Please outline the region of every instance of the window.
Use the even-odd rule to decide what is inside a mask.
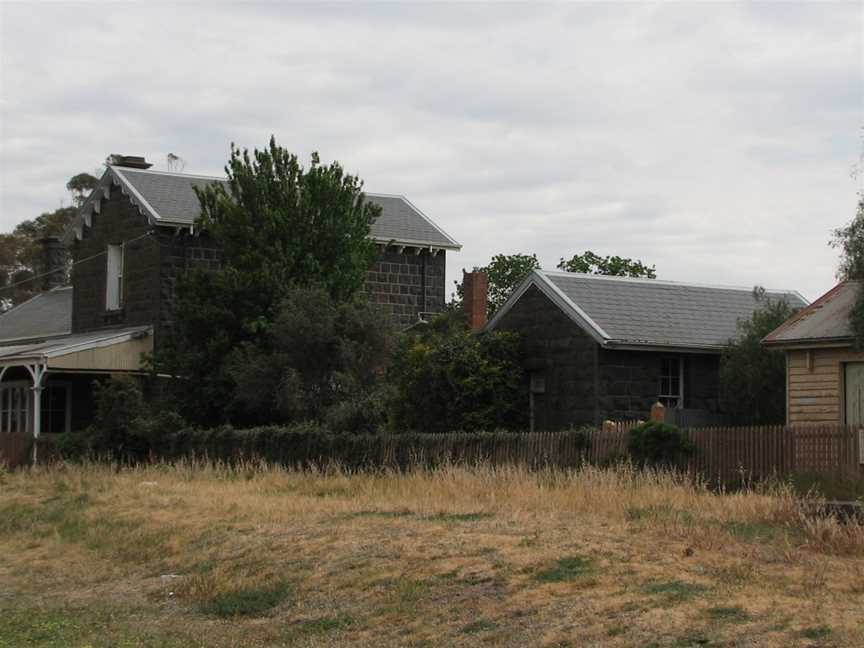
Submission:
[[[29,399],[30,389],[26,382],[9,382],[0,387],[0,433],[28,433],[29,424]]]
[[[51,381],[42,389],[41,433],[58,434],[70,431],[71,415],[70,383]]]
[[[683,364],[680,358],[666,358],[661,360],[661,369],[659,401],[667,408],[683,408]]]
[[[107,245],[107,259],[106,263],[107,267],[106,302],[106,310],[117,310],[122,306],[123,298],[123,277],[124,255],[123,245]]]

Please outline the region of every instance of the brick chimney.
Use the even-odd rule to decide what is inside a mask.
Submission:
[[[42,291],[46,291],[67,284],[67,270],[66,266],[67,256],[66,250],[58,237],[54,236],[51,236],[40,239],[40,243],[42,248],[42,264],[41,273],[43,273],[41,284]]]
[[[135,156],[112,154],[109,158],[110,163],[116,166],[138,169],[149,169],[153,164],[148,163],[143,156]]]
[[[472,331],[479,331],[485,326],[487,318],[488,286],[488,278],[485,272],[467,272],[463,271],[463,307],[466,313],[469,327]]]

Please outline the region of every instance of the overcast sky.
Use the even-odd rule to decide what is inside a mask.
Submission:
[[[168,152],[184,157],[188,173],[221,174],[232,141],[249,148],[265,145],[270,135],[305,159],[314,150],[364,178],[368,191],[404,194],[464,246],[448,258],[449,281],[497,253],[536,252],[545,268],[583,250],[637,257],[655,265],[661,279],[797,289],[811,300],[832,285],[838,257],[827,245],[831,230],[852,218],[861,181],[849,175],[861,152],[864,117],[864,20],[861,3],[520,5],[486,4],[223,5],[182,3],[126,5],[0,2],[0,232],[69,200],[63,185],[77,171],[95,171],[108,153],[139,154],[164,169]]]

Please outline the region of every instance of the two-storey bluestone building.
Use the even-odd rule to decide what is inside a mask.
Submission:
[[[121,157],[106,168],[98,186],[83,205],[65,241],[72,253],[71,286],[51,287],[38,296],[0,315],[0,434],[56,433],[86,425],[92,411],[92,384],[94,377],[144,371],[143,357],[152,351],[171,324],[176,281],[180,274],[194,267],[217,268],[221,262],[218,246],[195,224],[201,210],[194,188],[225,180],[221,178],[156,171],[140,157]],[[367,275],[365,290],[370,299],[390,312],[397,326],[407,327],[444,308],[446,253],[462,247],[402,195],[369,194],[367,198],[383,208],[370,233],[380,252]],[[48,249],[57,242],[47,241]]]

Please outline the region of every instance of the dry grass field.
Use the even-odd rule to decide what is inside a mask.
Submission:
[[[0,474],[0,646],[503,646],[864,646],[864,528],[808,517],[784,487],[718,495],[670,474],[644,474],[628,468],[529,472],[516,468],[448,468],[404,474],[344,474],[339,471],[296,471],[253,465],[233,469],[191,464],[116,470],[108,466],[59,466]]]

